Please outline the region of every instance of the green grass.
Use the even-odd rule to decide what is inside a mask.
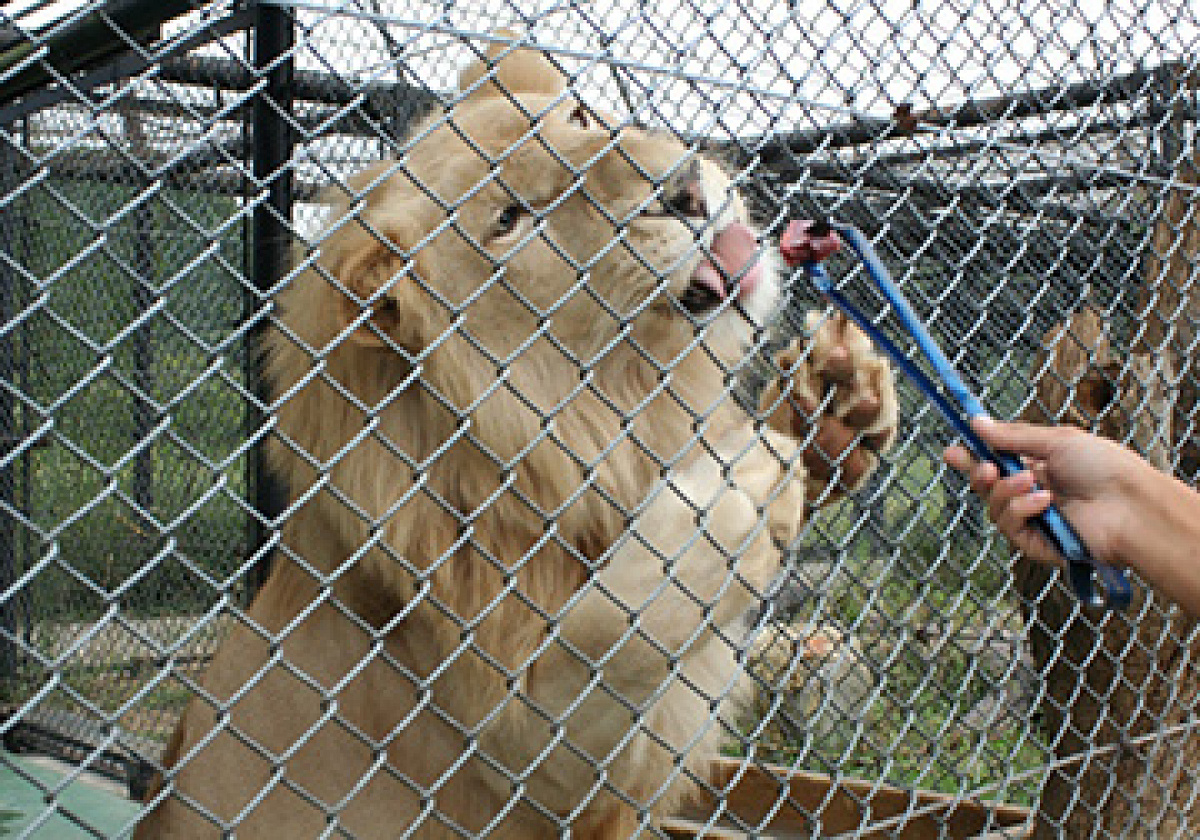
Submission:
[[[238,204],[229,198],[165,191],[144,203],[141,218],[127,208],[139,193],[130,186],[45,181],[7,209],[15,231],[12,253],[37,281],[17,289],[18,306],[28,310],[1,348],[17,368],[17,427],[40,442],[10,470],[17,502],[32,522],[16,529],[17,572],[37,571],[18,605],[29,622],[86,620],[102,614],[112,594],[149,568],[148,575],[119,596],[120,607],[133,617],[200,610],[216,596],[205,575],[226,576],[247,550],[247,519],[235,500],[246,497],[245,459],[234,455],[244,443],[247,406],[238,389],[244,380],[242,343],[219,345],[243,320],[244,291],[236,274],[242,259],[241,225],[235,221],[215,248],[205,229],[216,230],[238,215]],[[138,322],[152,302],[161,307],[150,319]]]
[[[861,708],[850,707],[818,722],[813,709],[825,698],[838,696],[837,681],[821,683],[815,678],[784,693],[784,713],[769,717],[764,727],[765,705],[760,700],[754,713],[741,721],[742,734],[753,732],[754,755],[765,761],[812,772],[880,780],[896,785],[965,796],[983,787],[987,798],[1032,805],[1038,793],[1038,769],[1046,764],[1047,751],[1029,720],[1023,716],[999,714],[993,719],[969,721],[975,706],[991,695],[1002,680],[999,671],[983,669],[971,654],[960,650],[928,651],[908,641],[889,650],[879,642],[864,646],[864,654],[877,670],[876,692],[869,695]],[[730,744],[730,753],[745,754],[749,744]]]
[[[203,661],[174,665],[171,677],[158,681],[159,665],[152,659],[131,660],[119,651],[110,651],[87,664],[74,659],[54,671],[28,665],[0,684],[5,695],[12,698],[30,697],[53,685],[39,704],[39,711],[66,711],[101,728],[109,718],[132,734],[149,741],[165,741],[171,732],[176,718],[193,696],[192,691],[179,677],[201,680],[205,665]],[[86,704],[79,703],[74,695],[86,698]]]
[[[812,677],[795,696],[785,696],[785,713],[760,724],[766,710],[760,703],[756,714],[741,721],[742,733],[761,731],[753,746],[759,758],[813,772],[883,780],[895,785],[963,795],[984,787],[984,797],[1028,805],[1036,802],[1040,773],[1049,756],[1033,721],[1019,713],[972,721],[987,703],[996,703],[997,689],[1010,680],[1010,661],[983,654],[963,640],[991,634],[1019,639],[1024,629],[1011,589],[1010,554],[1003,544],[962,525],[962,503],[944,477],[936,445],[933,452],[915,450],[898,454],[869,527],[861,521],[862,501],[849,500],[820,514],[798,556],[804,561],[827,556],[840,570],[816,587],[815,598],[798,606],[792,618],[804,626],[833,627],[854,637],[876,691],[862,707],[849,709],[827,730],[811,718],[813,704],[838,691]],[[742,755],[748,746],[734,742],[729,751]],[[801,678],[809,666],[799,665]]]

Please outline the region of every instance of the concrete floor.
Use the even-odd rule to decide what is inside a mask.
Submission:
[[[116,838],[128,836],[139,807],[127,799],[125,786],[90,773],[74,775],[76,768],[43,756],[0,754],[0,838],[31,838],[35,840],[75,840],[83,838]],[[71,779],[63,788],[64,779]],[[70,818],[61,812],[69,812]]]

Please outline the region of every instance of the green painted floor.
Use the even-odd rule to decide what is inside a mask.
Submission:
[[[132,821],[139,807],[126,798],[123,786],[91,774],[81,774],[54,795],[53,801],[75,818],[69,818],[49,808],[47,791],[55,791],[75,768],[38,756],[0,753],[0,838],[34,838],[38,840],[76,840],[80,838],[125,838],[132,829]]]

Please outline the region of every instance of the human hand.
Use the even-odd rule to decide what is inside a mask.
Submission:
[[[950,446],[945,453],[947,463],[970,478],[972,489],[986,501],[990,517],[1015,547],[1036,561],[1057,565],[1063,561],[1057,549],[1036,525],[1036,517],[1053,503],[1074,527],[1096,561],[1109,565],[1123,566],[1129,564],[1124,547],[1126,537],[1132,530],[1131,519],[1138,517],[1138,482],[1154,468],[1125,446],[1070,426],[1052,427],[1016,423],[1005,424],[978,417],[971,424],[992,449],[1020,455],[1030,470],[1003,479],[994,464],[976,461],[963,446]]]

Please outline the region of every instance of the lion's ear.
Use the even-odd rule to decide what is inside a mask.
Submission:
[[[356,219],[349,219],[327,244],[321,263],[332,278],[337,301],[334,314],[342,329],[353,327],[346,340],[365,347],[389,347],[386,336],[399,343],[406,343],[405,334],[412,320],[413,280],[404,269],[409,263],[402,233],[385,224],[369,225]]]
[[[534,94],[557,96],[565,89],[567,79],[543,52],[525,48],[514,49],[509,42],[497,41],[489,45],[484,58],[473,61],[460,73],[459,88],[468,99],[515,96]],[[501,37],[516,40],[521,36],[508,30],[500,30],[496,34]]]

